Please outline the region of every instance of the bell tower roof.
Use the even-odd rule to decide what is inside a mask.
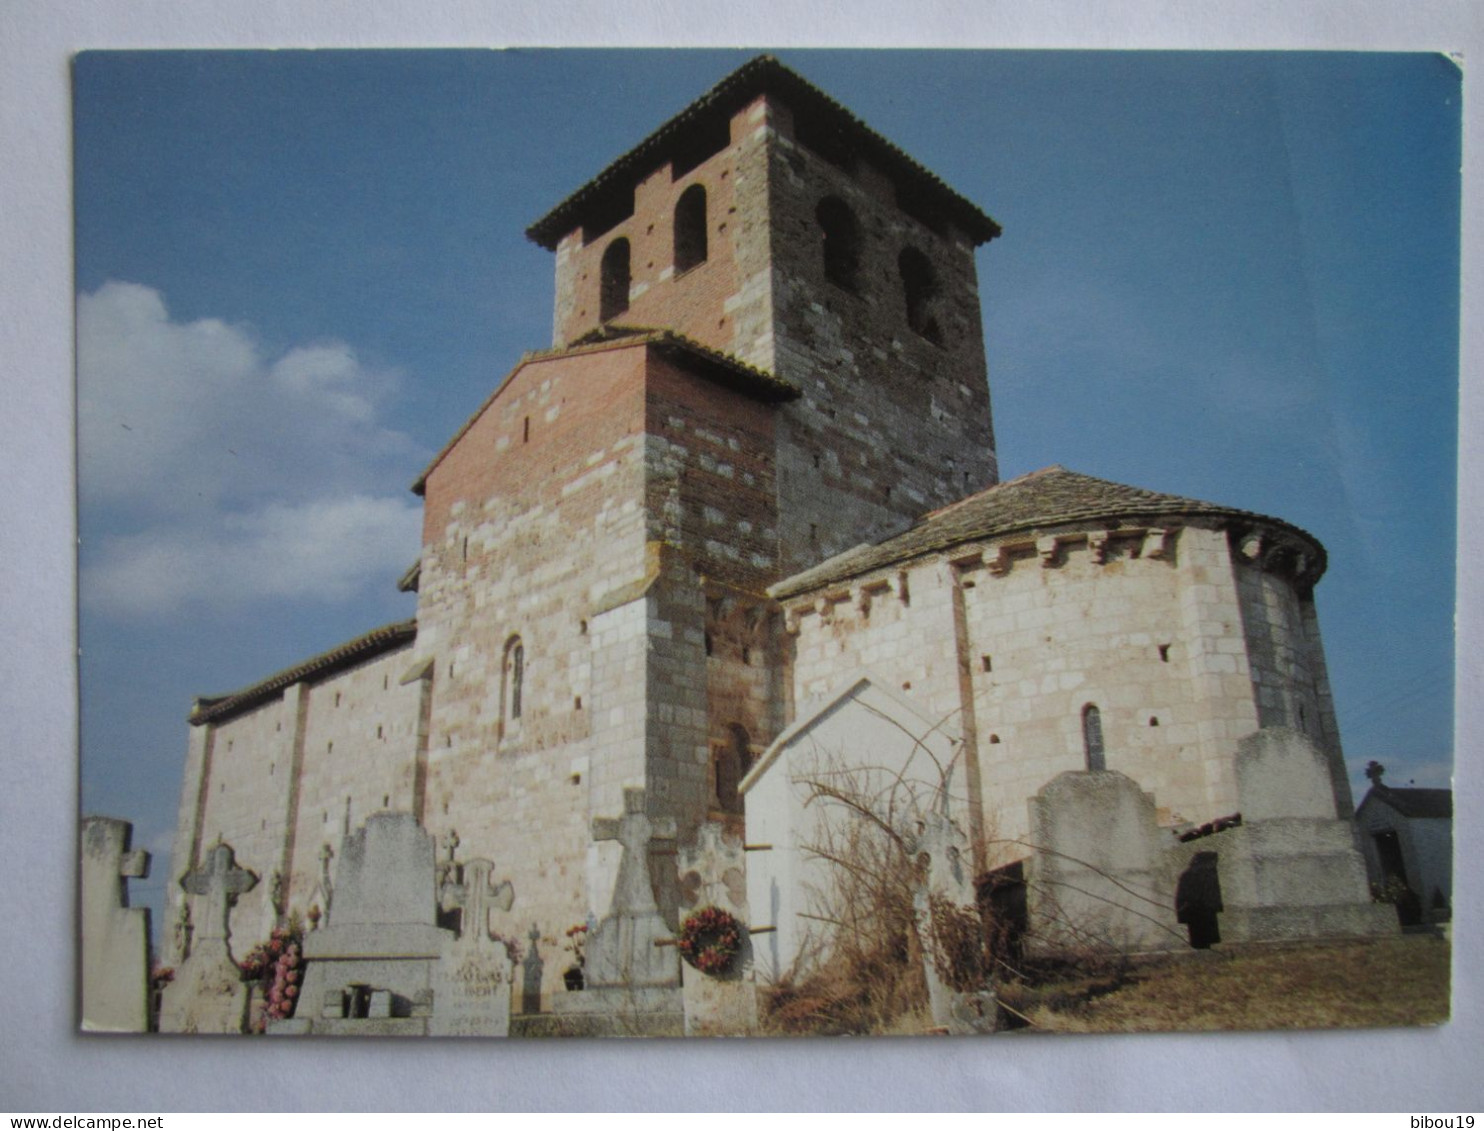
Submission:
[[[567,233],[623,208],[637,182],[667,161],[685,162],[689,153],[707,153],[716,134],[725,139],[731,117],[760,95],[773,95],[790,108],[802,133],[822,146],[865,158],[893,178],[904,209],[937,215],[951,221],[978,246],[1002,234],[1000,226],[984,212],[833,99],[770,55],[760,55],[736,70],[528,227],[526,237],[552,251]]]

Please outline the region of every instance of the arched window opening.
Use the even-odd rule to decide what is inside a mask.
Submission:
[[[674,223],[674,269],[677,274],[687,271],[705,262],[708,257],[707,204],[705,188],[699,184],[693,184],[682,193],[676,205]]]
[[[500,728],[502,736],[521,719],[522,711],[524,668],[524,646],[519,635],[511,637],[505,646],[501,677],[501,709]]]
[[[827,279],[839,286],[852,291],[858,288],[860,245],[859,224],[849,207],[837,197],[827,197],[820,202],[816,210],[816,218],[820,228],[824,271]]]
[[[1103,736],[1098,706],[1089,703],[1082,710],[1082,724],[1087,771],[1100,772],[1106,770]]]
[[[604,252],[601,262],[600,320],[605,322],[628,310],[631,280],[630,259],[630,246],[627,239],[619,238],[611,242]]]
[[[907,321],[912,330],[936,344],[942,344],[942,335],[935,308],[940,289],[932,263],[924,253],[914,247],[907,247],[899,254],[898,264],[904,295]]]
[[[718,745],[715,751],[714,779],[716,803],[725,812],[739,814],[743,812],[743,800],[739,790],[740,783],[750,768],[750,738],[745,728],[737,724],[729,726],[728,740]]]

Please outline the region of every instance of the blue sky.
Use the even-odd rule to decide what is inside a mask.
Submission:
[[[173,826],[191,695],[228,691],[414,609],[393,581],[418,555],[417,505],[406,486],[525,350],[550,344],[552,258],[522,237],[523,227],[750,55],[736,52],[520,52],[92,53],[75,62],[83,808],[134,819],[141,842],[166,853]],[[1458,308],[1459,72],[1431,55],[783,51],[781,57],[996,217],[1006,234],[979,252],[980,285],[1002,472],[1006,478],[1049,464],[1277,515],[1316,533],[1331,554],[1318,599],[1348,761],[1383,760],[1392,783],[1446,784],[1451,760]],[[156,898],[167,868],[143,885]]]

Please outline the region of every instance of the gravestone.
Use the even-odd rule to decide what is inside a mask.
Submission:
[[[951,819],[936,810],[925,815],[912,848],[919,869],[914,890],[914,910],[923,953],[923,967],[934,1025],[954,1036],[993,1032],[997,1027],[997,1004],[984,959],[983,923],[979,916],[975,890],[970,876],[967,839]]]
[[[686,1036],[733,1035],[755,1032],[758,1022],[757,1000],[750,936],[746,929],[750,922],[746,893],[745,850],[740,838],[727,834],[721,824],[709,823],[700,827],[696,845],[681,849],[678,856],[682,924],[689,913],[714,906],[731,914],[743,928],[740,948],[726,974],[716,976],[704,973],[681,959]]]
[[[1309,737],[1292,729],[1273,727],[1254,732],[1238,742],[1236,769],[1243,824],[1198,842],[1202,848],[1215,851],[1222,903],[1219,928],[1222,939],[1232,942],[1335,937],[1374,937],[1395,934],[1398,926],[1390,907],[1372,902],[1363,857],[1356,846],[1352,822],[1338,818],[1328,757]]]
[[[496,885],[491,880],[494,865],[487,859],[474,859],[462,865],[460,880],[445,879],[440,892],[440,904],[446,909],[456,907],[461,910],[461,928],[457,939],[447,940],[433,973],[433,1010],[428,1032],[434,1036],[476,1036],[503,1037],[509,1034],[513,963],[509,947],[504,941],[493,937],[488,924],[491,907],[507,912],[513,904],[513,889],[508,880]]]
[[[240,969],[230,953],[230,913],[238,896],[254,889],[259,878],[252,872],[237,866],[233,849],[219,840],[209,851],[205,863],[180,878],[181,887],[194,898],[193,925],[190,953],[162,995],[160,1026],[162,1032],[203,1033],[240,1033],[245,1025],[249,991]]]
[[[82,981],[82,1029],[97,1032],[142,1032],[148,1029],[149,970],[148,965],[149,910],[129,908],[127,879],[148,877],[150,854],[141,850],[131,851],[132,823],[105,817],[89,817],[82,822],[80,893]]]
[[[433,839],[409,812],[380,812],[342,840],[333,889],[333,910],[329,924],[305,936],[303,947],[306,971],[296,1017],[268,1025],[270,1034],[288,1034],[309,1032],[351,1035],[427,1035],[435,1001],[433,974],[454,934],[437,926],[436,860]]]
[[[644,789],[625,789],[625,812],[622,818],[595,818],[591,824],[594,841],[618,840],[622,855],[608,912],[588,937],[585,989],[556,994],[553,1009],[567,1018],[563,1031],[573,1035],[681,1035],[684,1025],[678,961],[671,931],[658,909],[649,872],[651,841],[674,840],[676,832],[674,819],[647,817]]]
[[[1128,953],[1184,948],[1187,936],[1175,919],[1170,834],[1158,826],[1154,798],[1124,773],[1105,771],[1064,771],[1029,800],[1031,839],[1036,851],[1028,871],[1028,951],[1053,954],[1088,951]]]
[[[594,840],[617,840],[623,849],[609,912],[600,922],[588,945],[589,984],[593,987],[674,987],[680,983],[674,949],[655,946],[656,942],[670,939],[672,934],[661,915],[655,900],[649,869],[650,841],[676,839],[675,822],[670,818],[650,819],[645,812],[645,792],[640,789],[624,790],[625,812],[621,819],[599,818],[592,822]]]

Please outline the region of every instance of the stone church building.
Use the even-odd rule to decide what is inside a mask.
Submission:
[[[1238,740],[1277,727],[1314,753],[1332,823],[1352,815],[1312,595],[1326,559],[1314,537],[1276,518],[1107,482],[1056,467],[999,483],[974,253],[1001,231],[990,217],[801,77],[766,56],[742,67],[540,218],[526,234],[555,255],[554,344],[523,356],[411,486],[425,504],[421,557],[399,584],[417,592],[416,619],[379,628],[249,687],[194,703],[172,874],[187,874],[222,839],[265,881],[238,898],[231,930],[249,946],[286,915],[327,909],[342,839],[379,810],[410,811],[434,838],[491,861],[515,893],[500,929],[545,954],[542,998],[561,993],[563,932],[607,910],[619,848],[592,838],[593,820],[623,814],[626,789],[642,788],[650,817],[673,820],[682,845],[710,821],[776,846],[748,857],[755,926],[793,910],[783,767],[805,732],[865,687],[946,751],[939,774],[980,878],[1030,858],[1035,797],[1064,772],[1132,779],[1165,837],[1237,814],[1243,803]],[[675,859],[655,852],[649,866],[662,911],[675,916]],[[167,924],[188,897],[172,882]]]

